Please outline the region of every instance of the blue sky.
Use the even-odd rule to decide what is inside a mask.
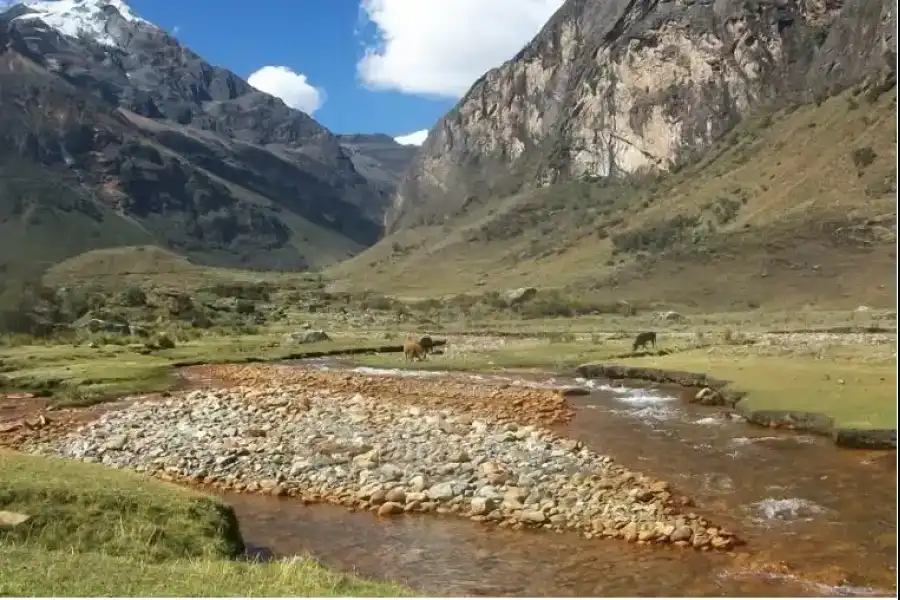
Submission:
[[[265,65],[285,66],[306,75],[309,84],[325,90],[325,100],[313,116],[336,133],[368,133],[379,132],[398,135],[429,128],[455,103],[455,98],[429,98],[388,90],[371,90],[362,85],[357,77],[356,64],[365,54],[364,40],[374,40],[375,33],[371,24],[361,23],[359,2],[355,0],[218,0],[213,1],[159,0],[129,0],[131,7],[143,17],[171,32],[177,27],[176,37],[211,63],[229,68],[245,78]]]
[[[289,105],[308,113],[335,133],[385,133],[395,137],[410,135],[421,144],[428,130],[447,112],[482,74],[512,57],[537,33],[564,0],[24,0],[62,19],[60,27],[68,27],[84,7],[110,4],[125,14],[131,11],[167,31],[212,64],[231,69],[259,89],[281,98]]]

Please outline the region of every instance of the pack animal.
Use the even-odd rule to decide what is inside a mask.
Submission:
[[[414,359],[419,360],[423,360],[425,356],[425,353],[420,343],[413,340],[406,340],[403,345],[403,350],[406,362]]]
[[[657,343],[657,336],[656,332],[642,332],[637,335],[634,341],[632,352],[636,351],[640,348],[644,348],[652,344],[655,350]]]
[[[430,336],[424,336],[418,342],[422,349],[425,354],[426,355],[431,353],[434,347],[434,342]]]

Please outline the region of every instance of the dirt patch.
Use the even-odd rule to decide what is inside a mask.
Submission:
[[[166,392],[129,396],[116,401],[100,403],[85,407],[55,408],[52,403],[52,398],[38,397],[26,392],[0,392],[0,447],[19,448],[27,442],[39,442],[53,439],[94,420],[106,412],[123,409],[139,401],[168,396],[171,392]],[[187,390],[202,386],[202,382],[193,381],[185,378],[179,378],[174,390]]]
[[[131,398],[118,402],[112,402],[90,407],[63,409],[52,409],[46,398],[27,397],[22,394],[8,395],[0,398],[0,447],[18,448],[26,442],[39,442],[52,439],[95,419],[105,412],[126,407],[139,398]]]

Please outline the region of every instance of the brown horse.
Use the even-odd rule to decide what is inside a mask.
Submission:
[[[403,350],[406,362],[414,359],[419,360],[423,360],[425,356],[425,352],[421,344],[417,341],[407,339],[403,345]]]

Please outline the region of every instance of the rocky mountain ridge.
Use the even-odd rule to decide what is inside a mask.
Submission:
[[[0,74],[3,100],[0,110],[0,166],[21,165],[38,180],[44,171],[64,189],[59,195],[88,210],[80,213],[95,242],[47,253],[49,263],[77,252],[114,243],[156,243],[202,261],[220,265],[298,270],[343,259],[379,239],[383,212],[410,152],[386,136],[376,148],[345,143],[309,116],[256,89],[231,71],[211,65],[163,30],[133,14],[122,0],[27,0],[0,14]],[[41,236],[66,237],[68,219],[23,224],[22,218],[34,213],[26,205],[0,210],[0,222],[12,229],[37,226]],[[46,189],[34,203],[56,215],[61,209]],[[14,198],[0,197],[0,204],[17,203],[31,184],[18,180]],[[3,262],[16,260],[4,251]]]
[[[896,3],[879,0],[568,0],[534,39],[515,58],[485,74],[431,132],[400,185],[384,222],[389,233],[418,225],[443,223],[492,198],[565,180],[605,178],[646,171],[670,171],[692,160],[756,109],[792,99],[815,100],[867,77],[882,78],[890,85],[895,77],[896,45]]]

